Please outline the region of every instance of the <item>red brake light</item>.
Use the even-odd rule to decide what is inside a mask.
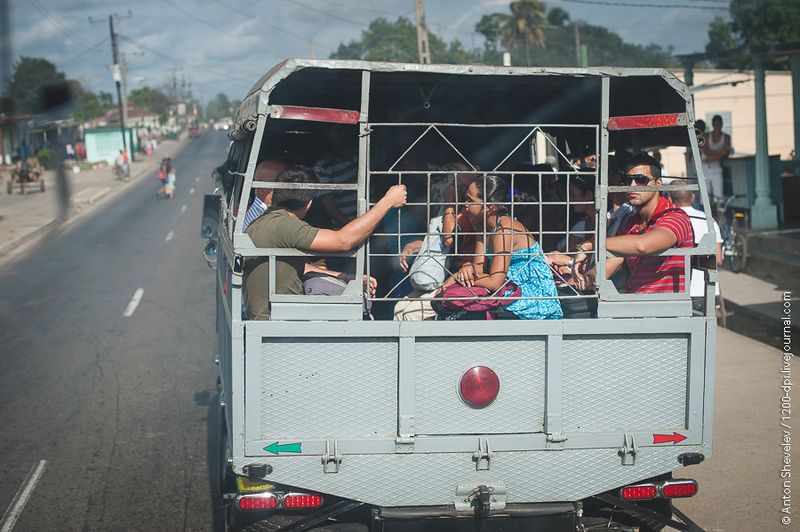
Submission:
[[[298,509],[317,508],[321,506],[323,501],[322,497],[317,494],[300,494],[295,493],[291,494],[288,494],[283,497],[283,506],[288,509]]]
[[[468,405],[474,408],[483,408],[491,404],[496,398],[500,389],[500,385],[499,378],[493,370],[485,366],[475,366],[466,371],[462,376],[460,382],[459,389],[461,397]]]
[[[678,480],[676,481],[668,481],[663,484],[662,489],[662,495],[666,498],[681,498],[694,496],[698,490],[698,486],[695,480]]]
[[[271,510],[277,508],[277,498],[271,493],[261,493],[259,494],[247,495],[241,496],[238,500],[238,505],[241,510],[250,511]]]
[[[653,484],[642,484],[640,485],[630,486],[624,487],[621,491],[622,498],[628,500],[646,500],[655,498],[657,495],[657,487]]]

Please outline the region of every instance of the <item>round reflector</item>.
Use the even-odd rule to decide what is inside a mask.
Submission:
[[[460,395],[463,401],[473,408],[483,408],[491,404],[496,398],[500,389],[500,383],[497,374],[491,369],[485,366],[475,366],[466,371],[461,378],[459,388]]]

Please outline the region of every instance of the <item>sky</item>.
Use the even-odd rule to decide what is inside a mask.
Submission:
[[[91,0],[10,0],[12,57],[44,57],[71,79],[78,79],[88,90],[116,93],[110,70],[111,54],[108,19],[113,13],[120,53],[126,54],[129,91],[143,86],[160,87],[167,83],[190,84],[193,95],[207,102],[222,91],[232,99],[242,99],[256,79],[284,58],[327,58],[340,44],[358,38],[373,18],[384,17],[393,20],[402,15],[414,21],[414,0],[139,0],[135,2]],[[560,7],[569,13],[571,19],[607,27],[628,42],[645,45],[652,43],[672,47],[677,54],[704,51],[709,23],[716,15],[729,20],[727,0],[547,0],[547,8]],[[483,14],[508,11],[509,0],[426,0],[425,5],[428,28],[448,41],[459,39],[465,48],[482,47],[482,39],[473,29]]]

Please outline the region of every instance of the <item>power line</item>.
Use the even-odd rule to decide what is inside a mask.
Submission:
[[[122,39],[141,49],[167,60],[174,63],[185,63],[185,61],[148,47],[124,35],[118,33],[117,35]],[[247,79],[235,76],[229,72],[212,68],[213,67],[203,67],[203,69],[194,74],[205,74],[205,71],[214,72],[218,75],[222,76],[225,78],[250,83],[252,84],[252,79]]]
[[[57,19],[52,16],[52,14],[47,11],[45,7],[35,0],[28,0],[28,3],[42,15],[54,27],[61,32],[69,35],[82,45],[87,46],[92,46],[88,41],[84,40]]]
[[[309,38],[293,32],[281,27],[264,21],[260,19],[256,19],[258,23],[275,30],[286,34],[297,39],[307,43]],[[248,19],[252,19],[252,13],[248,13],[223,3],[218,0],[212,0],[217,4],[231,11],[247,17]],[[333,47],[326,44],[315,41],[316,43],[329,50],[333,50]]]
[[[589,0],[550,0],[550,1],[602,6],[647,8],[670,9],[676,8],[681,9],[714,10],[723,10],[727,11],[728,7],[722,7],[706,6],[687,4],[650,4],[630,2],[607,1]]]
[[[309,5],[303,3],[296,0],[281,0],[287,3],[293,4],[307,9],[324,15],[328,17],[353,24],[363,28],[365,27],[365,23],[337,15],[337,14],[330,13]]]
[[[193,19],[206,25],[211,27],[221,33],[238,42],[245,41],[249,42],[250,44],[263,51],[270,54],[274,57],[278,57],[273,51],[261,46],[253,41],[240,36],[233,35],[222,29],[215,24],[207,21],[196,16],[191,12],[180,7],[170,0],[163,0],[168,4]]]
[[[67,66],[80,59],[94,50],[105,44],[109,40],[108,36],[99,42],[91,46],[75,56],[65,62],[61,63],[61,68]]]

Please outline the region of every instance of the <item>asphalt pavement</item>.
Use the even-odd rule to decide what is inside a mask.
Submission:
[[[199,231],[203,193],[214,190],[209,171],[224,159],[227,137],[211,130],[190,141],[173,157],[178,173],[177,194],[174,200],[156,200],[157,180],[150,174],[125,186],[99,206],[0,267],[0,513],[0,529],[18,509],[14,530],[211,530],[214,513],[213,481],[216,419],[214,293],[214,272],[205,265]],[[696,498],[678,505],[707,530],[792,530],[779,524],[780,486],[779,370],[782,362],[776,349],[720,328],[718,334],[714,456],[701,465],[679,471],[680,475],[699,479],[702,490]]]
[[[36,244],[21,258],[0,268],[0,399],[0,509],[5,510],[26,494],[20,488],[33,483],[14,530],[203,530],[212,527],[211,461],[216,420],[215,377],[214,273],[202,259],[199,232],[203,193],[214,190],[209,171],[224,159],[228,139],[221,133],[207,132],[192,140],[173,159],[178,172],[177,193],[173,200],[157,200],[154,194],[158,183],[152,175],[129,186],[117,197],[55,235]]]

